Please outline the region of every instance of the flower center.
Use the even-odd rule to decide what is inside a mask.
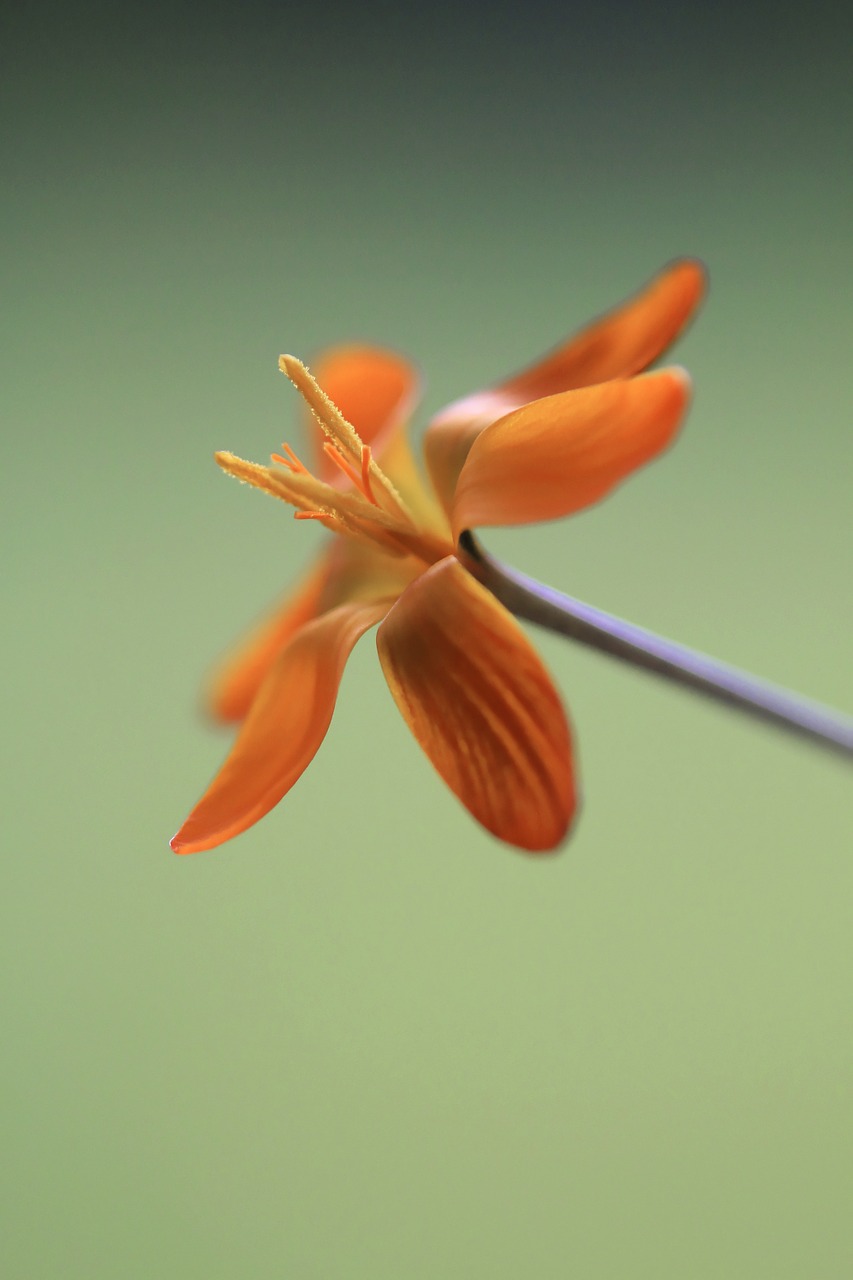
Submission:
[[[214,456],[221,468],[238,479],[279,498],[296,508],[294,518],[318,520],[331,530],[377,547],[393,557],[415,556],[429,565],[453,552],[453,545],[418,524],[394,485],[374,459],[370,448],[319,386],[302,363],[291,356],[281,356],[279,364],[306,401],[325,436],[324,451],[351,486],[339,487],[315,477],[286,443],[282,445],[282,454],[271,454],[271,467],[245,461],[228,452],[219,452]]]

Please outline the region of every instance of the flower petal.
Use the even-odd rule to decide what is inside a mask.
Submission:
[[[254,824],[284,796],[313,758],[328,730],[346,660],[360,636],[383,617],[389,606],[386,602],[342,605],[303,627],[280,653],[262,685],[228,757],[213,783],[170,843],[175,853],[190,853],[214,847]]]
[[[567,343],[531,367],[505,382],[501,388],[505,396],[515,396],[521,404],[537,397],[632,375],[645,369],[662,355],[680,333],[703,297],[706,285],[706,271],[699,261],[687,259],[670,264],[635,296],[580,331]]]
[[[453,509],[453,526],[455,538],[465,529],[493,525],[511,525],[548,520],[568,515],[597,501],[635,469],[650,460],[672,441],[689,400],[689,379],[681,369],[669,369],[546,397],[509,414],[484,430],[474,442],[458,480]]]
[[[331,541],[331,545],[293,590],[237,644],[221,663],[209,681],[206,696],[207,708],[216,719],[226,722],[239,721],[247,714],[262,682],[280,651],[298,630],[309,622],[343,603],[372,601],[397,596],[423,567],[416,558],[392,558],[365,544],[337,538]]]
[[[517,408],[537,398],[632,375],[644,369],[661,356],[680,333],[703,296],[706,280],[704,267],[693,259],[675,261],[634,297],[580,331],[566,343],[529,368],[490,389],[480,391],[456,401],[438,414],[427,430],[424,447],[430,476],[446,510],[450,510],[456,480],[474,440],[485,427]]]
[[[501,839],[529,851],[551,850],[564,839],[576,807],[569,734],[563,707],[544,666],[515,620],[452,556],[438,562],[413,582],[391,609],[377,634],[377,647],[389,687],[406,722],[443,779],[480,823]]]
[[[217,719],[228,722],[241,720],[248,712],[261,684],[277,655],[292,636],[302,627],[320,614],[330,569],[328,558],[324,558],[313,567],[297,586],[268,616],[258,623],[221,664],[210,680],[206,700],[212,713]]]

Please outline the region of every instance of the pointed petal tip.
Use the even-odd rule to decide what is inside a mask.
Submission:
[[[680,366],[668,366],[665,368],[638,375],[639,380],[654,382],[659,389],[661,400],[662,427],[669,438],[665,443],[670,443],[680,428],[693,397],[693,381],[687,370]]]
[[[672,365],[662,369],[652,371],[646,374],[636,375],[641,378],[656,379],[662,381],[668,381],[673,391],[677,391],[686,400],[692,395],[693,385],[692,377],[684,367],[679,365]]]
[[[709,271],[703,260],[693,255],[684,255],[675,258],[666,263],[651,281],[644,292],[651,292],[655,287],[666,292],[673,298],[679,293],[687,310],[686,319],[707,293],[709,282]]]
[[[196,807],[169,842],[169,847],[174,854],[181,856],[190,855],[211,850],[240,834],[246,829],[245,825],[204,822],[204,815],[200,822],[197,817],[200,806]]]
[[[200,838],[197,831],[192,831],[195,825],[192,813],[178,830],[169,842],[169,847],[174,854],[181,856],[191,855],[211,849],[224,842],[228,837],[229,833],[208,833],[207,837]]]
[[[661,276],[680,271],[686,276],[691,275],[698,284],[707,285],[709,275],[707,266],[702,259],[694,255],[682,255],[673,259],[659,272]]]

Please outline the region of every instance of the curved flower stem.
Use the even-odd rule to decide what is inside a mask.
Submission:
[[[801,736],[853,759],[853,719],[759,679],[562,594],[494,560],[480,546],[468,530],[459,539],[459,552],[468,570],[514,614],[525,619],[676,682],[681,685]]]

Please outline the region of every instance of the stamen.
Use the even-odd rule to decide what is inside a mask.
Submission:
[[[360,466],[362,471],[361,477],[350,476],[358,488],[373,505],[413,528],[416,523],[399,493],[370,455],[366,464],[364,451],[367,447],[351,424],[321,388],[302,362],[290,355],[281,355],[278,365],[304,398],[327,438],[350,464]],[[370,480],[376,485],[376,493],[370,485]],[[363,487],[369,473],[368,488]]]
[[[396,557],[414,556],[429,564],[454,552],[451,544],[425,530],[415,528],[393,517],[377,505],[369,504],[361,493],[342,492],[318,480],[305,470],[289,475],[284,471],[248,462],[228,452],[218,452],[215,458],[220,467],[234,477],[286,502],[296,508],[294,518],[317,520],[334,533],[349,535],[364,543],[379,547],[387,554]]]
[[[325,441],[323,445],[324,452],[355,485],[359,490],[363,490],[361,477],[355,469],[344,456],[337,445],[329,441]]]
[[[370,473],[372,458],[371,450],[369,445],[362,444],[361,465],[362,469],[361,476],[361,488],[365,495],[375,506],[380,506],[372,491]]]
[[[279,366],[301,394],[327,436],[338,445],[342,451],[358,457],[361,441],[352,425],[346,420],[338,408],[322,390],[303,363],[292,356],[284,355],[279,358]]]
[[[352,482],[355,486],[375,507],[379,508],[379,503],[374,494],[371,483],[370,469],[372,461],[372,456],[370,446],[362,444],[361,449],[361,469],[360,474],[342,453],[336,444],[326,440],[323,446],[324,452]]]
[[[294,510],[294,519],[299,520],[315,520],[321,523],[330,530],[335,531],[336,527],[340,527],[340,523],[335,516],[328,512],[318,511]]]
[[[310,474],[308,470],[300,460],[291,447],[286,443],[282,443],[282,449],[286,456],[275,454],[271,454],[271,460],[282,465],[295,474]]]
[[[271,454],[272,466],[259,466],[222,451],[215,455],[217,463],[228,473],[294,506],[296,519],[318,521],[335,534],[344,534],[396,558],[416,557],[428,565],[454,552],[452,544],[418,525],[393,485],[374,460],[372,452],[300,362],[284,355],[279,364],[307,401],[325,433],[324,452],[353,485],[336,486],[312,474],[288,444],[282,443],[282,454]]]

